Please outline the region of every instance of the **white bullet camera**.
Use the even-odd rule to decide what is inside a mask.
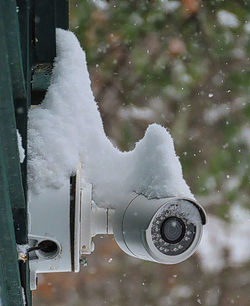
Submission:
[[[81,167],[79,167],[75,177],[71,178],[61,189],[48,188],[37,194],[29,192],[29,245],[27,249],[29,256],[31,290],[36,289],[36,283],[37,273],[60,272],[73,271],[77,273],[80,269],[80,262],[85,260],[84,256],[93,252],[94,248],[93,237],[98,234],[114,234],[115,239],[121,249],[131,256],[164,264],[173,264],[178,263],[186,259],[194,253],[201,239],[203,226],[206,222],[205,212],[201,206],[192,199],[174,198],[150,199],[132,192],[115,210],[98,207],[92,199],[92,186],[83,182],[81,175]]]
[[[113,218],[113,230],[116,241],[123,251],[130,255],[139,258],[165,264],[173,264],[181,262],[191,256],[197,248],[202,235],[203,225],[206,221],[205,212],[199,205],[192,200],[176,198],[149,199],[141,195],[132,194],[130,200],[124,205],[119,207],[116,211]]]

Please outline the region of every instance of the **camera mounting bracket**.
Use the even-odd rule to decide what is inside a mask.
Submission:
[[[37,286],[37,273],[64,272],[79,272],[80,268],[80,260],[83,255],[92,253],[94,249],[93,237],[98,234],[112,234],[111,219],[113,214],[113,210],[98,207],[92,200],[92,185],[84,182],[82,178],[82,170],[80,164],[75,176],[65,182],[64,186],[59,189],[53,188],[49,188],[43,189],[40,193],[28,192],[29,235],[28,233],[29,242],[27,250],[29,254],[30,276],[30,282],[31,290],[35,290]]]

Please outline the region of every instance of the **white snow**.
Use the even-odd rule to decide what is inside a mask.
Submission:
[[[198,249],[199,254],[201,259],[201,263],[204,270],[211,271],[218,271],[223,268],[224,264],[224,259],[223,252],[224,246],[228,239],[226,231],[224,222],[218,218],[211,216],[208,216],[209,222],[206,226],[203,235],[201,242]]]
[[[16,130],[17,134],[17,138],[18,144],[19,155],[20,163],[24,163],[23,162],[25,158],[25,151],[23,147],[22,146],[22,138],[18,130]]]
[[[176,155],[172,138],[168,131],[162,126],[155,124],[149,126],[143,139],[138,142],[134,150],[129,152],[122,152],[115,148],[105,134],[101,117],[91,89],[85,54],[73,33],[59,29],[57,29],[57,57],[55,61],[51,83],[43,103],[39,106],[30,110],[29,115],[28,144],[29,156],[28,167],[29,187],[34,191],[40,191],[46,186],[60,188],[76,169],[79,162],[83,164],[84,179],[88,182],[93,184],[93,196],[95,201],[99,206],[110,207],[117,207],[126,193],[133,191],[144,194],[147,198],[176,196],[193,198],[189,188],[183,178],[181,165]]]
[[[239,177],[238,176],[230,177],[230,175],[227,179],[227,180],[224,181],[223,186],[223,190],[225,190],[227,192],[233,191],[234,190],[238,188],[239,188],[241,181]]]
[[[123,119],[128,119],[145,120],[152,120],[150,119],[154,118],[154,114],[153,110],[147,107],[140,107],[133,106],[129,107],[123,108],[119,111],[119,116]]]
[[[27,250],[28,250],[30,246],[27,244],[21,244],[23,245],[19,244],[16,244],[18,254],[19,253],[21,253],[25,255],[27,254]]]
[[[250,148],[250,125],[244,125],[241,129],[241,130],[239,134],[239,138],[245,143],[248,148]]]
[[[219,23],[223,26],[231,28],[237,28],[239,25],[239,21],[236,15],[228,11],[224,10],[220,10],[217,14],[217,18]]]
[[[163,8],[167,13],[171,13],[177,10],[180,6],[180,2],[178,1],[177,1],[161,0],[161,3]]]
[[[110,258],[108,259],[108,263],[110,263],[114,260],[111,258]]]
[[[196,225],[201,224],[201,217],[199,212],[195,206],[189,202],[182,200],[183,201],[177,200],[179,201],[170,201],[172,202],[167,205],[164,205],[161,210],[157,213],[157,215],[161,215],[162,213],[162,211],[167,211],[171,212],[170,215],[174,215],[179,216],[183,218]]]
[[[211,106],[210,108],[204,111],[204,120],[209,124],[213,124],[215,123],[222,118],[226,117],[230,112],[231,110],[228,104],[224,103],[223,104]]]
[[[230,211],[230,217],[232,221],[228,223],[216,217],[209,215],[209,223],[206,225],[198,252],[201,259],[201,263],[204,270],[212,272],[220,271],[225,266],[229,265],[234,266],[249,261],[250,255],[249,243],[250,229],[250,215],[249,211],[237,205],[233,205]],[[226,250],[228,253],[228,259],[225,258],[224,253]]]
[[[96,6],[98,9],[102,10],[106,10],[108,6],[108,3],[106,1],[100,0],[93,0],[93,2]]]
[[[173,289],[172,289],[170,294],[174,297],[181,298],[190,298],[188,297],[192,296],[192,289],[190,287],[183,285],[175,285]]]
[[[164,117],[163,113],[165,112],[165,105],[161,99],[160,97],[156,96],[148,100],[147,105],[149,106],[143,107],[139,107],[132,105],[127,106],[119,108],[118,114],[122,119],[127,120],[145,121],[149,123],[151,123],[159,120]]]
[[[22,295],[23,305],[25,306],[26,304],[26,302],[25,291],[23,287],[21,288],[22,290]]]
[[[244,49],[240,48],[235,48],[232,50],[232,54],[234,58],[239,59],[243,59],[245,57],[245,53]]]
[[[229,101],[225,103],[215,104],[208,107],[210,108],[205,109],[204,112],[203,117],[207,124],[213,124],[225,118],[230,114],[233,114],[241,110],[248,102],[245,98],[240,97],[236,97],[233,101]],[[226,92],[230,93],[230,89]]]
[[[248,35],[250,32],[250,22],[246,22],[248,23],[245,23],[244,28],[245,31]]]

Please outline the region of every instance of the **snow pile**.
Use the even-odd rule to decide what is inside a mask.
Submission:
[[[239,25],[239,21],[236,15],[232,13],[225,10],[220,10],[217,14],[217,18],[220,24],[223,26],[231,28],[237,28]]]
[[[194,224],[195,225],[200,225],[201,223],[201,216],[196,206],[185,200],[171,200],[171,202],[166,205],[165,205],[157,212],[157,216],[168,215],[172,216],[176,216],[180,218],[185,219]]]
[[[230,218],[233,222],[228,223],[216,217],[209,216],[209,222],[206,226],[201,243],[198,250],[203,268],[208,271],[214,272],[219,271],[225,266],[232,265],[230,266],[240,265],[241,263],[248,262],[250,257],[249,239],[250,233],[250,215],[249,211],[237,205],[232,207],[230,214]],[[225,252],[227,252],[227,256],[225,256]]]
[[[137,143],[135,149],[130,152],[121,152],[113,146],[105,134],[100,114],[91,89],[85,54],[73,33],[59,29],[57,29],[57,57],[55,61],[51,83],[43,103],[29,112],[28,147],[29,158],[28,165],[29,188],[34,191],[38,191],[47,186],[60,188],[75,170],[79,162],[82,162],[84,178],[87,182],[92,183],[94,192],[93,197],[98,205],[106,207],[116,207],[121,201],[125,193],[132,191],[143,194],[149,198],[157,197],[180,196],[193,197],[188,186],[183,178],[181,165],[175,153],[173,141],[169,133],[161,126],[154,124],[148,127],[143,139]]]

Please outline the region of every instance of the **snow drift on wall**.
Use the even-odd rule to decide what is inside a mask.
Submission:
[[[121,202],[123,195],[131,191],[135,191],[150,198],[159,197],[180,196],[194,198],[183,177],[181,165],[176,155],[172,138],[168,131],[162,126],[155,124],[149,126],[143,139],[138,142],[134,150],[129,152],[122,152],[115,148],[105,134],[101,117],[91,89],[91,85],[87,68],[85,54],[73,32],[57,29],[57,56],[55,60],[51,83],[44,100],[41,105],[30,110],[29,115],[28,144],[28,169],[29,187],[34,191],[40,191],[46,186],[60,188],[75,170],[80,161],[83,165],[84,179],[93,185],[94,199],[98,205],[106,207],[115,207]]]

